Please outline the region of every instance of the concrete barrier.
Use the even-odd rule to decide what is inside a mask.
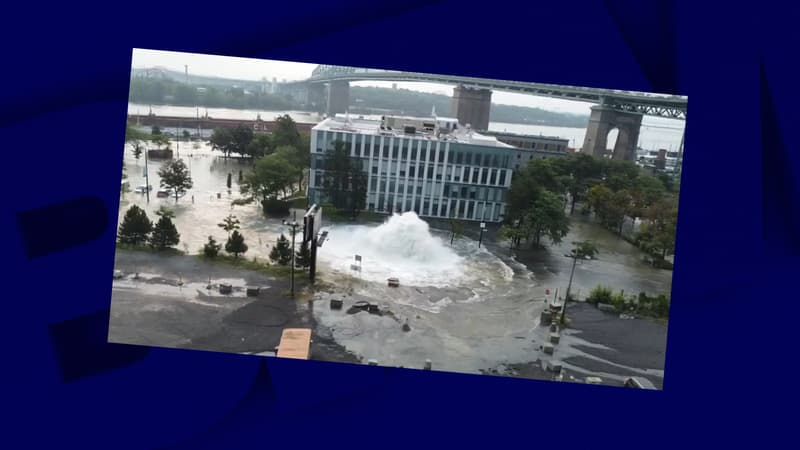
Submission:
[[[341,299],[331,299],[330,302],[330,308],[333,309],[338,310],[342,308],[343,306],[343,300]]]
[[[550,343],[554,344],[558,344],[560,340],[560,335],[557,333],[552,333],[549,335],[549,339]]]

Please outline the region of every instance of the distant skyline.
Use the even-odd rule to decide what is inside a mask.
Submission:
[[[279,80],[297,81],[309,78],[317,64],[261,59],[144,49],[133,49],[132,68],[150,68],[158,66],[184,73],[184,67],[188,66],[189,74],[216,77],[258,81],[267,78],[270,82],[273,77]],[[586,115],[590,114],[591,103],[581,102],[498,91],[492,91],[492,103],[537,108],[555,112]],[[361,81],[350,83],[354,86],[371,86],[389,88],[396,84],[398,89],[403,89],[452,96],[454,86],[445,84],[406,82],[376,81]],[[675,127],[683,127],[683,121],[663,118],[646,117],[647,121]]]

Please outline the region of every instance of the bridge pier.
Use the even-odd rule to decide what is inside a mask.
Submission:
[[[471,128],[475,130],[482,131],[488,130],[491,102],[492,91],[489,89],[475,89],[466,87],[462,85],[454,87],[452,112],[458,120],[460,124],[470,124]]]
[[[636,151],[642,118],[642,114],[620,111],[601,105],[591,106],[591,113],[583,146],[581,151],[597,157],[604,157],[607,147],[607,140],[609,132],[616,128],[619,133],[613,150],[612,159],[634,161],[636,157]]]
[[[328,86],[327,107],[326,113],[331,117],[337,113],[343,113],[347,111],[349,107],[349,81],[331,81]]]
[[[314,108],[317,112],[324,113],[326,109],[326,104],[325,85],[321,83],[312,83],[307,86],[307,104]]]

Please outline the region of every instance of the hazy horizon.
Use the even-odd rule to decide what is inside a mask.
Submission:
[[[183,73],[186,65],[190,75],[213,77],[252,81],[260,81],[264,78],[271,82],[273,77],[280,81],[297,81],[309,78],[317,64],[286,61],[191,53],[143,49],[133,49],[131,69],[140,69],[160,67]],[[492,92],[492,103],[497,104],[537,108],[553,112],[586,115],[590,114],[591,103],[536,96],[532,95],[497,91]],[[413,82],[371,81],[359,81],[350,83],[354,86],[369,86],[391,88],[395,83],[401,89],[452,96],[454,86],[445,84]],[[659,118],[675,125],[681,122],[673,119]]]

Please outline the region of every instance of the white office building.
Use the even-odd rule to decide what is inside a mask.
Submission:
[[[494,138],[476,133],[457,123],[456,118],[424,118],[391,116],[369,119],[341,114],[325,120],[313,128],[311,134],[311,167],[309,181],[309,194],[311,203],[326,203],[324,185],[326,152],[333,151],[335,141],[342,141],[349,150],[350,157],[359,160],[367,177],[366,210],[384,213],[414,211],[422,217],[447,218],[493,222],[501,221],[506,211],[506,195],[511,183],[512,167],[517,149]]]

